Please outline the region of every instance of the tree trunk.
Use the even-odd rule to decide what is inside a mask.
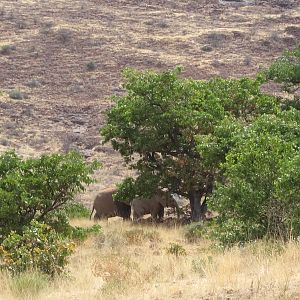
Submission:
[[[192,191],[190,192],[189,193],[189,197],[191,209],[191,218],[193,222],[197,222],[201,220],[202,216],[201,198],[203,193],[202,193],[199,191]]]

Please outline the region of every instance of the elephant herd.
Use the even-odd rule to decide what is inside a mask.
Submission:
[[[132,213],[133,221],[137,221],[147,214],[151,214],[153,221],[157,222],[162,220],[164,216],[164,207],[172,207],[176,208],[178,217],[179,215],[179,207],[176,201],[172,196],[170,192],[158,190],[153,196],[149,198],[144,198],[140,197],[132,200],[131,205],[117,200],[113,200],[113,194],[117,192],[117,190],[114,186],[113,188],[108,188],[103,190],[95,197],[92,210],[90,217],[91,218],[95,209],[94,219],[105,219],[117,216],[121,217],[125,220],[130,220],[131,214]]]

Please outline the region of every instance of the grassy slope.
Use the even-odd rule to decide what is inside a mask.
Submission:
[[[106,223],[102,223],[106,237],[96,237],[89,240],[78,248],[70,263],[70,278],[58,279],[52,283],[46,281],[42,282],[40,277],[32,274],[34,284],[29,280],[9,280],[5,274],[0,274],[0,299],[16,299],[17,297],[29,299],[148,299],[162,300],[167,299],[298,299],[300,284],[300,247],[295,243],[289,243],[285,249],[280,246],[261,243],[253,244],[243,249],[236,248],[223,252],[213,250],[208,241],[202,240],[197,243],[189,243],[185,240],[183,228],[170,228],[145,226],[139,227],[124,223],[115,218]],[[185,249],[187,255],[177,256],[166,253],[171,243],[176,243]],[[89,221],[76,221],[76,225],[90,225]]]

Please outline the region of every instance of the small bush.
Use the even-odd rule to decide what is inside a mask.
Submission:
[[[9,97],[12,99],[19,100],[23,100],[25,98],[25,94],[20,91],[21,90],[15,89],[10,92],[9,93]]]
[[[184,256],[187,254],[185,249],[184,248],[184,247],[176,243],[171,243],[169,247],[167,249],[167,254],[171,254],[177,256],[175,257]]]
[[[247,256],[247,252],[249,252],[253,255],[257,256],[258,257],[274,257],[282,255],[286,249],[286,243],[285,245],[282,241],[274,240],[262,240],[258,241],[255,241],[247,244],[243,250],[245,251]]]
[[[40,29],[40,33],[46,35],[47,35],[52,32],[52,28],[54,27],[54,23],[51,21],[46,21],[48,22],[44,22],[42,25],[42,28]]]
[[[68,261],[68,257],[74,252],[74,244],[62,240],[60,236],[49,226],[45,224],[36,221],[32,221],[29,226],[25,228],[22,235],[13,232],[5,239],[0,247],[0,268],[8,271],[15,275],[25,271],[38,271],[53,276],[62,273]]]
[[[220,222],[212,223],[208,229],[208,233],[209,237],[219,242],[217,246],[223,248],[227,248],[231,247],[235,245],[245,245],[248,241],[263,238],[263,228],[258,224],[242,221],[244,220],[240,220],[229,218],[225,222],[220,218]]]
[[[126,243],[124,238],[119,232],[111,231],[110,232],[106,232],[105,235],[101,235],[97,236],[96,241],[96,243],[97,247],[102,248],[104,247],[112,249],[118,249],[123,247]]]
[[[4,45],[0,47],[0,53],[4,55],[8,55],[9,54],[13,51],[16,50],[16,46],[14,45]]]
[[[213,51],[213,48],[212,47],[208,45],[204,45],[201,49],[202,51],[209,52]]]
[[[87,228],[79,227],[75,226],[77,227],[72,228],[72,232],[70,238],[75,241],[78,242],[82,242],[87,239],[90,235],[95,235],[101,233],[102,233],[102,229],[100,225],[96,224],[92,226]]]
[[[27,84],[28,87],[32,88],[36,88],[41,86],[41,84],[38,80],[34,79],[30,80]]]
[[[87,64],[86,66],[88,71],[94,71],[97,67],[96,63],[93,61],[92,61],[88,63]]]
[[[168,28],[169,27],[168,23],[164,20],[162,20],[164,19],[160,20],[157,22],[157,26],[160,28],[165,29],[163,28]]]
[[[222,46],[226,40],[226,35],[222,33],[217,32],[213,32],[206,35],[205,40],[210,46],[214,48],[218,48]]]
[[[200,223],[196,222],[198,223],[193,223],[189,225],[186,226],[185,231],[185,238],[186,238],[188,242],[195,242],[201,238],[203,238],[202,237],[204,233],[204,224],[202,223]]]
[[[57,36],[59,40],[63,43],[66,43],[70,41],[72,37],[73,32],[70,29],[64,28],[57,30]]]
[[[95,261],[93,268],[93,273],[97,276],[101,276],[104,280],[104,284],[100,291],[101,296],[105,299],[110,299],[116,294],[125,293],[128,289],[135,286],[140,283],[141,277],[139,265],[135,262],[133,257],[128,255],[111,254],[106,256],[104,254],[100,259]],[[113,299],[117,299],[119,297],[113,297]]]

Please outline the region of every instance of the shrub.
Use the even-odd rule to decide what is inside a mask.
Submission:
[[[25,98],[25,94],[20,91],[21,90],[15,89],[9,92],[9,97],[12,99],[19,100],[23,100]]]
[[[209,52],[213,51],[213,47],[212,47],[208,45],[204,45],[201,49],[202,51]]]
[[[0,268],[8,271],[15,275],[25,271],[38,271],[53,276],[62,273],[68,261],[68,257],[74,252],[74,244],[62,240],[60,236],[49,226],[36,221],[32,221],[29,226],[25,227],[22,235],[13,232],[5,239],[0,247]]]
[[[64,210],[68,218],[72,219],[73,218],[89,218],[90,214],[90,210],[86,208],[83,204],[76,202],[70,202],[72,203],[68,203],[64,208]]]
[[[70,238],[71,238],[77,242],[81,242],[87,239],[88,237],[88,236],[97,234],[102,233],[102,229],[100,225],[97,224],[93,225],[93,226],[85,228],[81,227],[77,227],[77,226],[72,228],[72,232],[70,236]]]
[[[265,233],[263,226],[254,222],[242,220],[239,220],[235,218],[228,218],[225,222],[222,218],[220,222],[217,222],[209,227],[208,233],[210,237],[218,241],[219,243],[217,246],[221,248],[225,248],[230,247],[236,244],[243,245],[249,241],[252,240],[258,239],[263,237]]]
[[[34,219],[40,222],[48,222],[55,228],[64,226],[68,223],[67,216],[53,214],[72,201],[74,197],[77,193],[85,190],[85,186],[93,181],[91,174],[99,164],[95,163],[88,165],[84,163],[82,156],[77,153],[73,152],[63,155],[59,154],[45,155],[37,159],[31,159],[23,160],[17,156],[14,152],[9,151],[0,156],[0,242],[12,231],[16,231],[16,233],[21,233],[24,226],[28,225]]]
[[[186,226],[185,231],[185,237],[188,241],[189,242],[195,242],[203,236],[204,232],[204,224],[201,222],[196,222]]]
[[[171,243],[169,247],[165,250],[167,250],[167,254],[171,254],[176,256],[176,257],[180,256],[184,256],[186,255],[186,251],[183,246],[180,245],[176,243]]]
[[[26,85],[31,88],[36,88],[41,86],[41,84],[37,79],[33,79],[29,81],[28,81]]]
[[[283,84],[283,88],[289,92],[297,90],[299,88],[300,80],[300,40],[294,50],[286,50],[281,57],[274,61],[268,69],[264,71],[268,79],[271,79],[275,81]]]
[[[82,242],[88,238],[89,236],[94,234],[101,233],[101,226],[97,224],[94,225],[90,227],[85,228],[76,226],[74,227],[69,224],[69,219],[68,212],[64,209],[61,210],[52,212],[45,218],[45,222],[59,234],[65,238],[71,239],[77,242],[77,243]],[[75,211],[71,211],[70,215],[75,215]]]
[[[287,240],[291,237],[298,237],[300,233],[300,195],[300,166],[300,111],[293,109],[272,115],[264,115],[258,118],[240,134],[236,136],[237,145],[226,155],[226,161],[223,165],[227,179],[225,183],[218,185],[213,197],[212,205],[213,209],[221,213],[214,229],[209,232],[215,237],[224,245],[230,246],[235,243],[241,243],[266,237],[266,238]]]
[[[13,51],[16,50],[16,46],[12,45],[2,45],[0,48],[0,53],[5,55],[9,54]]]
[[[210,33],[205,36],[205,40],[211,47],[216,48],[221,47],[228,37],[225,34],[217,32],[214,32]]]
[[[57,31],[57,36],[60,42],[61,41],[62,43],[66,43],[70,41],[72,37],[73,33],[72,30],[66,28],[62,28]]]
[[[86,67],[87,65],[87,70],[90,71],[94,71],[97,67],[96,63],[93,61],[92,61],[88,63],[87,63]]]

